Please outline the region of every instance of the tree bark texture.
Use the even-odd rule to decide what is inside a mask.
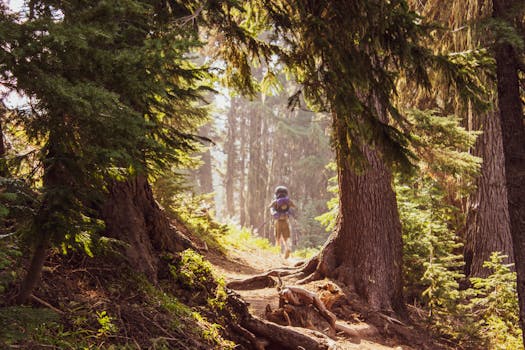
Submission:
[[[172,225],[162,209],[158,205],[153,196],[152,190],[145,176],[139,176],[124,182],[114,182],[109,190],[109,196],[102,210],[102,215],[106,225],[106,235],[127,243],[125,250],[126,255],[132,267],[138,271],[146,274],[151,281],[156,282],[158,269],[159,253],[164,251],[177,252],[189,248],[194,248],[192,242]]]
[[[482,122],[474,123],[473,128],[477,130],[483,130],[483,134],[479,136],[473,154],[483,159],[480,177],[478,178],[476,192],[470,196],[467,220],[465,251],[465,272],[468,277],[485,277],[491,272],[483,267],[483,263],[489,259],[492,252],[500,252],[508,256],[504,263],[513,263],[512,241],[510,230],[510,223],[507,200],[507,190],[506,186],[502,138],[499,115],[492,113],[486,113]]]
[[[381,158],[379,151],[368,146],[362,146],[363,152],[369,165],[362,173],[358,173],[351,168],[346,155],[338,148],[337,153],[339,192],[339,215],[336,230],[322,250],[317,271],[324,276],[337,279],[349,286],[370,305],[371,309],[389,312],[393,311],[401,315],[405,315],[405,310],[402,293],[402,241],[401,226],[394,192],[392,186],[392,172]],[[336,119],[334,124],[337,132],[344,132]]]
[[[525,128],[523,122],[523,111],[520,96],[520,90],[518,72],[518,62],[519,58],[513,46],[501,40],[496,42],[495,52],[497,75],[498,103],[503,138],[503,146],[505,158],[505,167],[508,197],[508,204],[510,220],[510,228],[513,244],[520,311],[520,324],[523,331],[523,339],[525,343]],[[501,0],[493,0],[493,17],[499,20],[508,20],[515,13],[511,13],[514,6],[518,5],[519,1]]]

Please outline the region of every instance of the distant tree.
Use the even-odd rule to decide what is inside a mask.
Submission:
[[[265,156],[263,148],[264,143],[263,136],[264,114],[263,116],[264,103],[259,103],[250,106],[250,112],[248,120],[248,155],[249,163],[247,163],[247,189],[246,204],[248,220],[247,224],[253,228],[257,228],[263,224],[265,211],[265,201],[266,183],[268,176],[268,172],[265,161]]]
[[[240,135],[240,142],[239,146],[240,160],[238,171],[240,179],[239,182],[239,199],[238,203],[239,211],[239,221],[241,226],[248,226],[247,211],[247,200],[246,187],[247,180],[246,171],[246,167],[249,162],[247,153],[248,147],[247,148],[248,141],[247,137],[248,131],[248,122],[246,117],[242,116],[240,119],[240,124],[239,129]]]
[[[236,182],[239,178],[239,173],[238,164],[240,160],[239,158],[238,145],[238,121],[237,110],[238,98],[232,97],[227,115],[226,136],[224,142],[224,152],[226,156],[226,167],[223,181],[225,190],[225,216],[232,217],[235,215],[236,211],[235,205],[236,201],[236,192],[235,188]]]
[[[319,246],[325,238],[322,227],[313,219],[324,211],[328,196],[325,189],[331,171],[324,168],[333,156],[325,129],[329,128],[329,121],[321,116],[309,111],[298,110],[292,111],[287,108],[288,92],[297,87],[280,75],[279,87],[265,95],[249,99],[236,96],[231,98],[230,108],[227,115],[226,136],[224,142],[224,150],[227,164],[224,180],[226,199],[226,207],[231,207],[232,215],[238,214],[238,209],[234,210],[231,201],[239,202],[240,196],[248,198],[247,205],[248,220],[245,224],[259,230],[260,235],[273,240],[267,205],[271,202],[275,186],[286,185],[298,206],[296,219],[293,223],[293,232],[294,245]],[[248,143],[245,156],[241,146],[243,134],[240,129],[245,122],[253,126],[260,122],[258,142]],[[240,180],[244,170],[253,181],[248,182],[247,186],[240,186]],[[250,127],[247,137],[254,137],[254,128]],[[242,169],[240,163],[245,164]]]
[[[197,172],[198,176],[199,190],[200,193],[212,193],[214,190],[213,186],[212,165],[212,158],[210,148],[208,144],[207,144],[203,152],[200,153],[202,163]],[[212,123],[206,123],[199,131],[199,135],[206,138],[211,138],[212,128]]]

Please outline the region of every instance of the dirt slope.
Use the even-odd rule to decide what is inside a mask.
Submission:
[[[393,322],[384,322],[379,330],[374,326],[363,322],[367,318],[357,312],[352,312],[347,308],[345,313],[338,312],[338,322],[360,335],[352,336],[339,332],[336,337],[338,349],[380,350],[443,349],[445,347],[435,344],[431,338],[422,335],[411,327],[406,326],[406,330],[400,329],[400,325]],[[300,261],[293,258],[285,259],[270,252],[259,250],[238,250],[229,252],[227,257],[212,253],[209,253],[207,257],[214,266],[215,270],[225,278],[227,282],[242,280],[265,272],[272,269],[286,267],[293,267]],[[276,287],[245,290],[236,290],[249,304],[250,312],[254,315],[265,318],[265,306],[270,305],[273,310],[277,309],[279,299]],[[316,292],[320,290],[319,286],[328,281],[317,281],[300,287]],[[287,284],[292,283],[288,280]],[[387,329],[390,325],[391,329]]]

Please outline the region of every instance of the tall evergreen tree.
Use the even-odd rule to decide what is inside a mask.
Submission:
[[[487,91],[491,107],[484,111],[474,108],[471,103],[456,98],[457,93],[446,86],[436,86],[430,96],[426,92],[421,99],[425,103],[427,108],[438,108],[463,117],[465,127],[473,131],[482,131],[471,153],[483,159],[480,174],[476,182],[476,188],[470,196],[467,205],[461,203],[461,210],[466,214],[466,223],[464,239],[465,272],[467,276],[484,276],[490,271],[482,266],[488,260],[493,252],[498,251],[508,256],[507,262],[513,262],[512,243],[510,232],[505,182],[503,150],[501,140],[501,128],[495,109],[496,88],[492,80],[480,72],[480,78]],[[491,12],[491,0],[477,0],[461,1],[452,1],[450,7],[444,12],[442,2],[429,1],[424,3],[417,1],[410,1],[412,6],[426,18],[443,24],[444,29],[440,34],[441,40],[436,43],[437,49],[453,51],[465,56],[470,52],[478,52],[488,58],[491,53],[483,53],[485,48],[490,45],[486,25],[483,21]],[[431,99],[440,103],[435,102],[429,105]],[[413,96],[408,97],[413,104]]]
[[[510,220],[510,229],[512,238],[517,278],[517,287],[520,310],[520,321],[523,332],[523,338],[525,343],[525,204],[525,132],[523,108],[520,92],[519,72],[523,69],[523,58],[524,9],[522,1],[510,0],[493,0],[493,18],[495,22],[495,51],[499,115],[503,137],[503,147],[505,158],[506,183],[508,194],[508,204]]]
[[[390,161],[396,160],[403,164],[407,161],[406,142],[402,131],[406,122],[393,105],[392,97],[396,90],[395,83],[397,76],[404,75],[425,87],[430,82],[426,71],[433,68],[443,68],[453,72],[456,68],[446,57],[433,55],[420,44],[426,32],[418,17],[410,11],[405,1],[378,2],[374,1],[264,1],[271,19],[287,44],[283,61],[292,68],[301,84],[304,97],[316,108],[329,111],[333,118],[333,136],[339,176],[339,216],[336,230],[318,258],[318,264],[308,264],[307,273],[313,265],[315,271],[312,277],[328,276],[339,279],[355,289],[361,297],[368,301],[373,309],[394,311],[404,313],[401,277],[401,231],[391,176]],[[457,74],[449,74],[457,83],[464,82],[464,77]]]
[[[129,253],[132,262],[142,271],[154,273],[157,258],[152,249],[175,248],[186,245],[169,234],[169,223],[153,200],[146,176],[169,164],[176,164],[183,152],[192,149],[192,133],[197,120],[203,119],[204,111],[194,106],[194,101],[200,98],[205,71],[193,67],[186,54],[199,45],[195,28],[186,24],[196,8],[193,3],[127,0],[113,2],[95,1],[87,3],[83,1],[56,2],[43,0],[27,2],[27,12],[19,19],[2,6],[2,42],[0,54],[2,80],[30,97],[34,113],[21,115],[30,138],[44,144],[41,155],[44,172],[41,205],[37,212],[31,236],[35,249],[32,262],[18,298],[21,303],[29,296],[36,283],[49,246],[67,241],[74,243],[78,233],[97,230],[100,217],[106,221],[106,233],[131,242]],[[148,242],[144,246],[132,247],[139,242]],[[121,199],[120,208],[112,204]]]

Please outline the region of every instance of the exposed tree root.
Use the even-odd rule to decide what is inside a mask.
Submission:
[[[270,304],[266,308],[266,318],[276,323],[287,326],[297,326],[317,330],[324,330],[328,327],[326,332],[330,337],[335,338],[337,332],[341,332],[348,336],[357,340],[364,338],[375,336],[379,333],[376,327],[366,324],[355,324],[349,325],[341,321],[337,321],[336,315],[329,310],[329,307],[341,301],[346,301],[346,297],[335,284],[328,282],[320,288],[324,289],[318,294],[297,286],[289,286],[282,289],[279,293],[280,301],[278,310],[271,310]],[[318,317],[322,315],[322,319]]]
[[[335,342],[331,339],[318,331],[296,327],[282,326],[253,316],[245,320],[244,326],[254,332],[268,339],[271,339],[272,343],[280,344],[285,349],[298,349],[327,350],[332,348],[335,346]]]
[[[300,277],[304,278],[297,283],[307,283],[325,278],[325,271],[332,261],[330,259],[324,260],[325,264],[318,264],[322,257],[318,256],[298,266],[286,269],[275,269],[247,279],[230,282],[228,287],[240,290],[257,289],[277,287],[279,298],[279,308],[272,310],[271,306],[267,305],[265,316],[266,320],[250,315],[244,302],[237,297],[238,301],[243,306],[237,306],[242,320],[239,324],[242,329],[236,330],[244,339],[248,339],[251,345],[257,350],[269,348],[290,349],[302,348],[307,349],[332,349],[336,346],[334,341],[337,335],[351,338],[353,342],[380,336],[399,339],[412,344],[418,337],[417,330],[390,314],[369,308],[364,304],[360,303],[357,295],[351,301],[335,283],[329,282],[316,285],[320,290],[316,293],[297,285],[293,286],[286,286],[286,281]],[[357,312],[360,318],[348,323],[342,320],[338,320],[336,314],[342,317]],[[286,277],[284,286],[280,277]],[[362,322],[362,317],[366,318],[366,323]]]
[[[243,337],[249,340],[249,344],[250,342],[256,350],[265,350],[266,346],[270,345],[268,340],[262,339],[257,338],[254,334],[243,327],[239,325],[235,324],[231,324],[234,331]]]
[[[291,267],[283,267],[278,269],[274,269],[258,275],[253,276],[249,278],[241,280],[235,280],[228,283],[226,287],[236,290],[249,290],[276,287],[279,283],[274,277],[278,279],[282,277],[295,278],[302,278],[312,276],[314,275],[313,281],[324,278],[316,270],[319,261],[318,257],[314,257],[306,262],[302,262],[295,266]],[[298,284],[308,283],[310,280],[305,281],[301,280]]]
[[[298,280],[297,283],[298,285],[302,285],[307,284],[311,282],[320,280],[326,277],[319,272],[317,270],[312,273]]]
[[[256,349],[265,349],[266,344],[278,346],[283,349],[299,349],[301,348],[315,350],[327,350],[335,348],[335,343],[332,339],[317,331],[297,327],[283,326],[269,321],[263,320],[249,313],[246,303],[235,293],[230,293],[228,300],[239,320],[240,329],[236,330],[242,336],[246,338],[248,330],[248,337]]]
[[[275,269],[241,280],[234,280],[228,283],[226,287],[236,290],[249,290],[267,288],[276,287],[278,284],[278,280],[282,277],[288,276],[292,276],[297,272],[300,267],[293,267],[289,268],[283,268]]]
[[[319,298],[316,293],[311,292],[303,288],[293,286],[289,286],[282,289],[279,293],[280,300],[279,303],[279,307],[284,307],[286,303],[295,306],[305,306],[312,305],[316,307],[320,315],[329,323],[330,329],[330,335],[335,337],[335,328],[336,316],[332,312],[328,310],[324,304]]]
[[[258,275],[242,280],[235,280],[228,283],[226,287],[237,290],[248,290],[276,287],[278,282],[268,273]]]

